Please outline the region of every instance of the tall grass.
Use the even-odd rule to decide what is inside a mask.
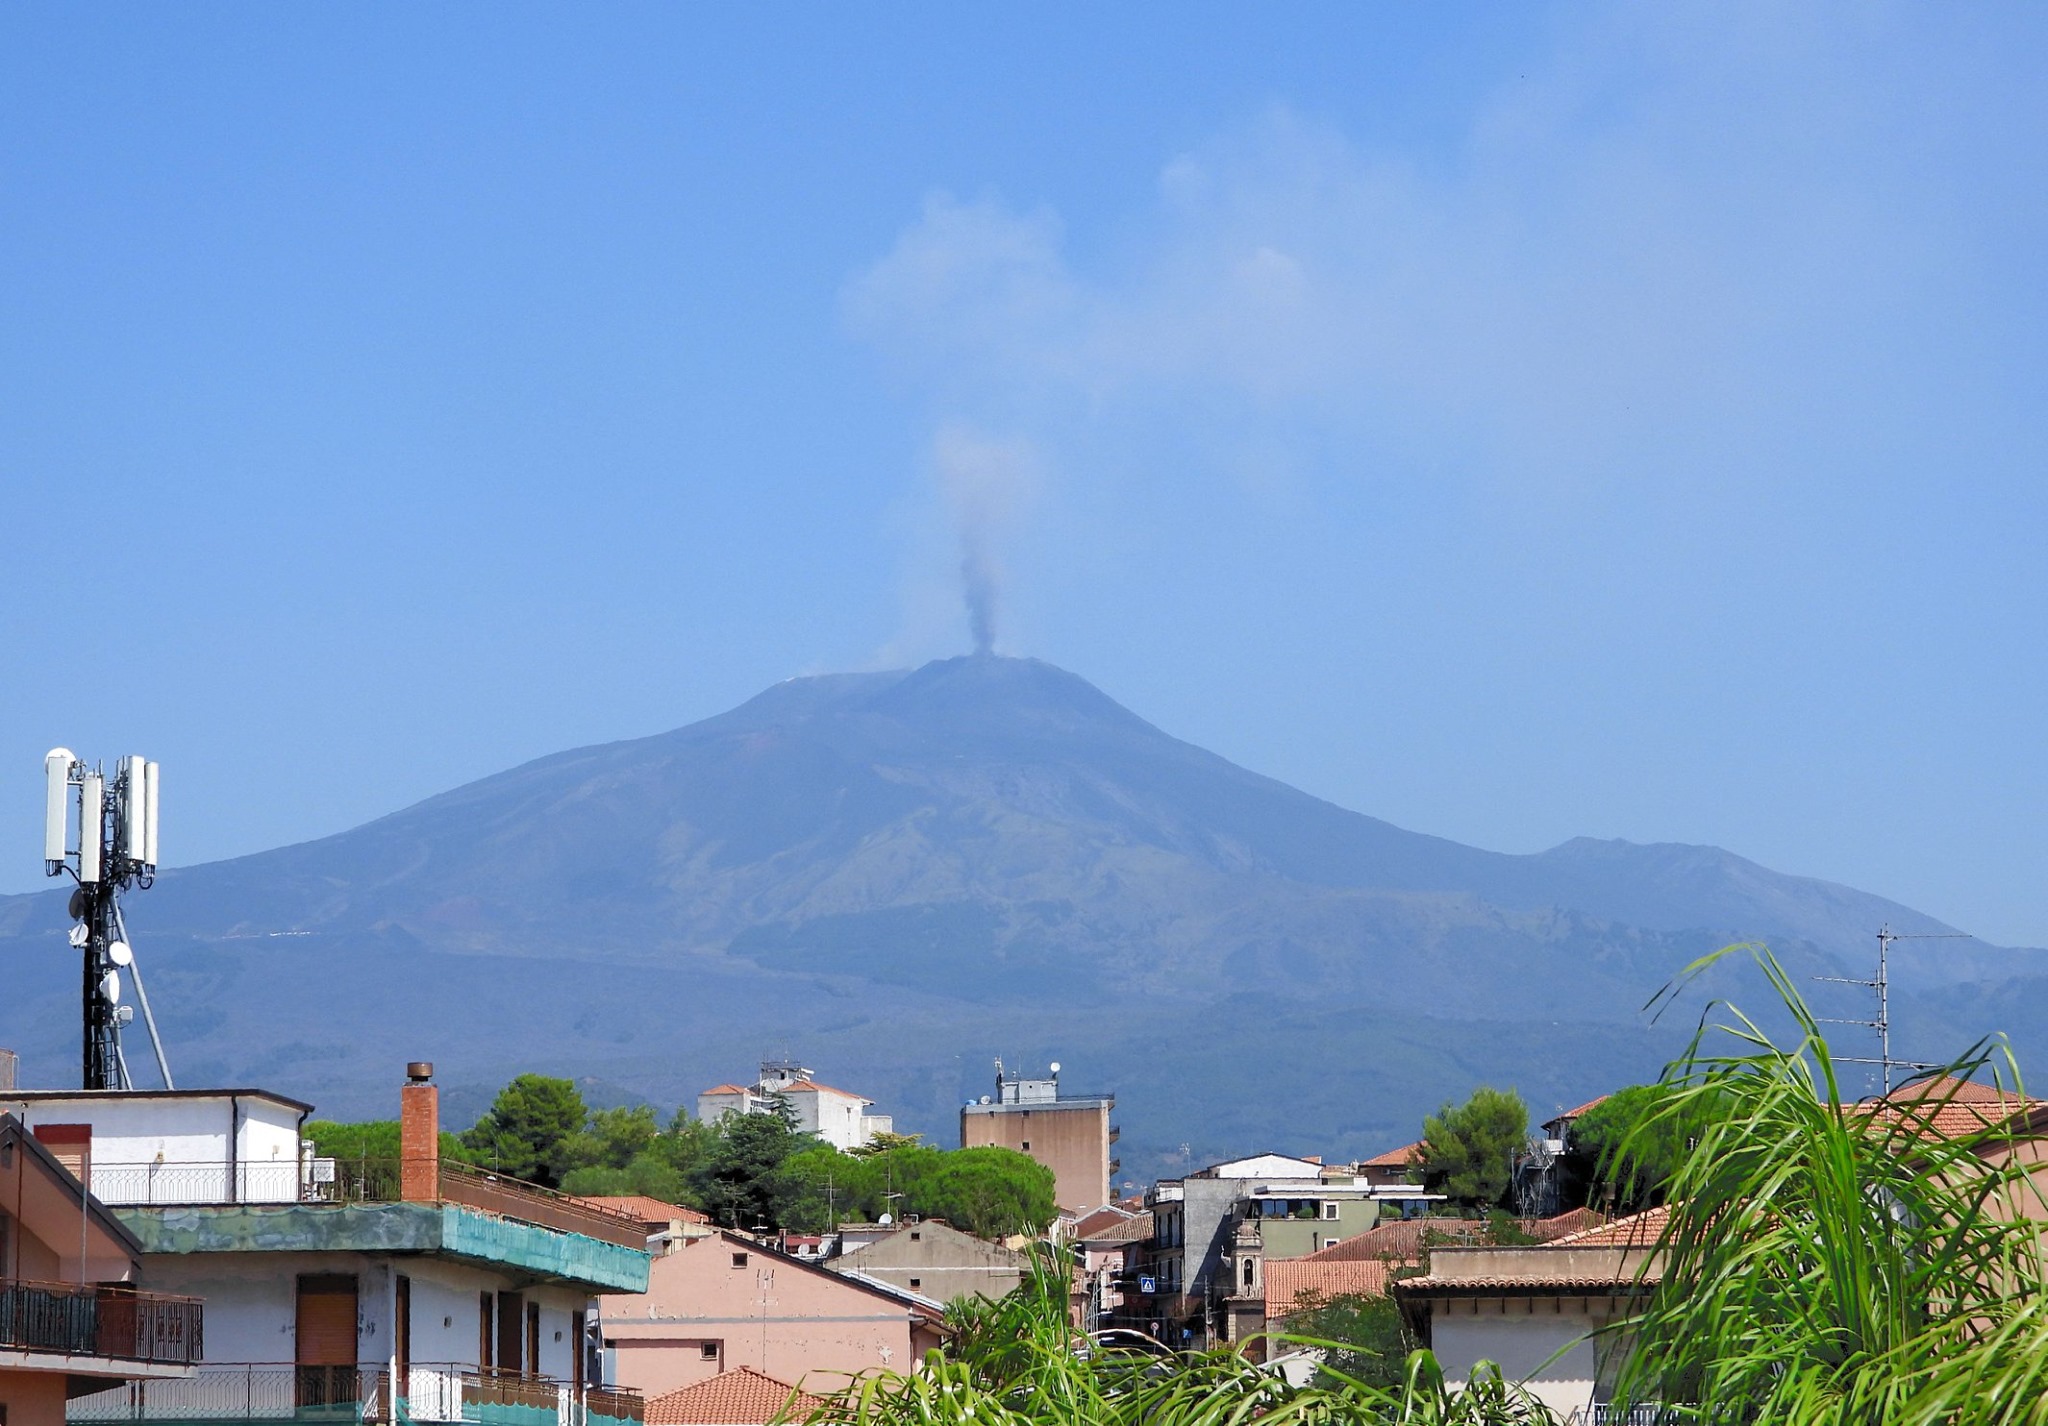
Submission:
[[[1959,1083],[1976,1077],[2017,1096],[2018,1070],[2001,1042],[1982,1041],[1882,1109],[1845,1095],[1835,1055],[1795,985],[1762,947],[1732,947],[1691,967],[1674,990],[1732,951],[1754,954],[1791,1029],[1776,1038],[1731,1006],[1666,1073],[1660,1110],[1638,1131],[1649,1135],[1658,1119],[1699,1126],[1669,1186],[1670,1214],[1658,1246],[1662,1278],[1638,1318],[1616,1329],[1626,1350],[1617,1395],[1624,1401],[1686,1403],[1688,1417],[1707,1423],[1995,1423],[2048,1421],[2048,1324],[2037,1222],[2048,1214],[2021,1162],[2025,1137],[2002,1113],[1957,1112]]]
[[[1661,1081],[1660,1106],[1635,1132],[1688,1124],[1693,1138],[1669,1186],[1670,1214],[1652,1255],[1639,1314],[1609,1329],[1608,1355],[1621,1361],[1614,1404],[1649,1406],[1660,1419],[1712,1426],[1773,1422],[1802,1426],[2048,1426],[2048,1288],[2039,1235],[2048,1207],[2025,1169],[2026,1135],[1997,1113],[1956,1128],[1957,1082],[1977,1078],[2018,1094],[2018,1070],[2000,1042],[1983,1041],[1927,1079],[1923,1092],[1879,1110],[1845,1095],[1836,1058],[1794,984],[1761,947],[1731,947],[1688,968],[1673,994],[1723,955],[1754,954],[1791,1029],[1775,1037],[1732,1006],[1719,1006]],[[1404,1381],[1392,1390],[1325,1372],[1300,1389],[1227,1347],[1201,1353],[1102,1351],[1068,1326],[1066,1269],[1049,1253],[1009,1298],[954,1311],[951,1343],[914,1374],[878,1376],[853,1385],[814,1419],[863,1426],[1228,1426],[1256,1421],[1274,1426],[1534,1426],[1555,1420],[1540,1402],[1484,1364],[1453,1390],[1428,1351],[1411,1353]]]

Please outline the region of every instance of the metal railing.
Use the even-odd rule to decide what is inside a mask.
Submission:
[[[311,1158],[193,1162],[93,1163],[89,1169],[89,1187],[104,1203],[118,1207],[384,1203],[403,1199],[409,1162],[394,1158]],[[648,1231],[638,1218],[490,1170],[448,1160],[412,1162],[416,1178],[434,1184],[433,1197],[493,1214],[638,1249],[645,1246]]]
[[[1568,1420],[1568,1426],[1675,1426],[1688,1418],[1680,1409],[1661,1403],[1641,1403],[1629,1406],[1597,1403],[1573,1410]]]
[[[374,1366],[307,1366],[274,1363],[208,1364],[189,1378],[131,1383],[73,1398],[66,1406],[67,1423],[222,1421],[285,1421],[332,1422],[339,1426],[402,1426],[406,1422],[467,1423],[491,1426],[643,1426],[646,1411],[640,1393],[614,1387],[577,1389],[549,1378],[490,1370],[454,1363],[414,1364],[405,1371],[405,1390],[393,1401],[388,1370]]]
[[[203,1347],[203,1307],[198,1299],[138,1291],[124,1284],[72,1285],[0,1280],[0,1348],[183,1366],[199,1361]]]

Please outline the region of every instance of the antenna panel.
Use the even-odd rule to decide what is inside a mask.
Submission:
[[[102,829],[104,805],[104,788],[102,776],[96,771],[85,775],[81,789],[79,817],[79,880],[81,884],[95,884],[101,879]]]
[[[158,816],[160,792],[160,764],[154,761],[144,763],[145,808],[142,861],[153,869],[158,862]]]
[[[44,859],[47,871],[54,873],[58,868],[50,864],[60,864],[65,860],[68,827],[70,775],[76,760],[68,749],[55,748],[46,755],[46,814]]]
[[[146,799],[145,759],[139,755],[130,755],[122,760],[123,774],[120,818],[122,855],[133,861],[143,861]]]

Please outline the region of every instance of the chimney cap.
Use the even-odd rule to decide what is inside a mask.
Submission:
[[[406,1072],[409,1082],[418,1083],[430,1082],[433,1074],[433,1066],[431,1062],[425,1061],[414,1061],[408,1063]]]

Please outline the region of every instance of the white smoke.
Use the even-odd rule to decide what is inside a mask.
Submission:
[[[961,589],[976,653],[992,653],[996,642],[1005,570],[1003,555],[1016,535],[1037,486],[1037,465],[1026,442],[995,437],[963,423],[950,423],[937,430],[932,443],[932,474],[951,518],[958,542]]]

